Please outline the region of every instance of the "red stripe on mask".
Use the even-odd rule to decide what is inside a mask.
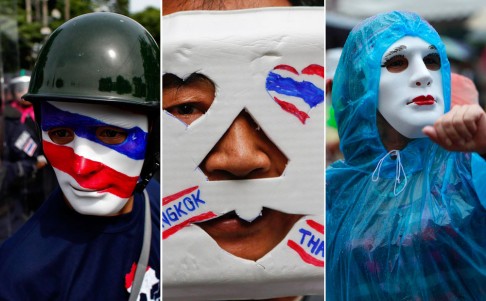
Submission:
[[[287,245],[291,248],[296,251],[303,261],[309,264],[319,267],[324,267],[325,263],[321,260],[315,258],[309,254],[299,245],[295,242],[291,240],[287,240]]]
[[[88,189],[95,190],[99,192],[107,192],[122,198],[127,198],[131,196],[138,180],[138,176],[134,177],[128,176],[113,169],[102,163],[91,160],[76,154],[72,148],[65,146],[55,144],[44,140],[43,145],[45,155],[53,167],[68,174],[82,187]]]

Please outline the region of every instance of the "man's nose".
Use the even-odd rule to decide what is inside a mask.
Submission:
[[[261,138],[260,129],[247,112],[241,112],[233,122],[231,126],[211,151],[202,163],[201,168],[209,180],[226,180],[274,177],[280,175],[271,175],[275,162],[271,154],[267,151],[268,147],[267,143],[271,143],[271,140],[265,141]]]

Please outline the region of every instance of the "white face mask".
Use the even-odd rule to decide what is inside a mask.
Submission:
[[[42,130],[43,146],[45,155],[52,165],[62,191],[69,204],[80,214],[105,216],[118,214],[132,195],[142,168],[144,160],[148,128],[148,120],[147,116],[130,112],[104,105],[56,102],[53,101],[41,104]]]
[[[434,46],[417,37],[406,36],[393,44],[386,50],[382,58],[382,63],[379,92],[378,110],[393,128],[405,137],[412,138],[418,138],[423,137],[422,128],[427,125],[432,125],[444,112],[444,100],[442,84],[441,65],[439,54]]]

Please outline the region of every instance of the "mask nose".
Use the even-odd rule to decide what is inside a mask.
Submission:
[[[247,112],[241,112],[233,122],[231,126],[203,161],[200,167],[207,176],[209,180],[224,180],[247,179],[277,177],[282,174],[288,160],[282,152],[265,135],[252,118]]]
[[[413,58],[411,69],[410,85],[413,87],[424,87],[422,88],[428,87],[432,85],[433,81],[430,71],[426,66],[421,56],[417,56]]]
[[[95,173],[101,169],[103,165],[102,163],[94,161],[86,157],[90,152],[88,147],[82,144],[75,143],[74,148],[75,153],[74,158],[73,167],[75,175],[83,175],[81,176],[89,175]]]

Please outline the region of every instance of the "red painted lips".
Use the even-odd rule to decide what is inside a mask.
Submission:
[[[408,102],[407,105],[413,103],[420,106],[425,105],[432,105],[436,102],[433,96],[429,95],[421,95],[411,100],[413,101]]]

